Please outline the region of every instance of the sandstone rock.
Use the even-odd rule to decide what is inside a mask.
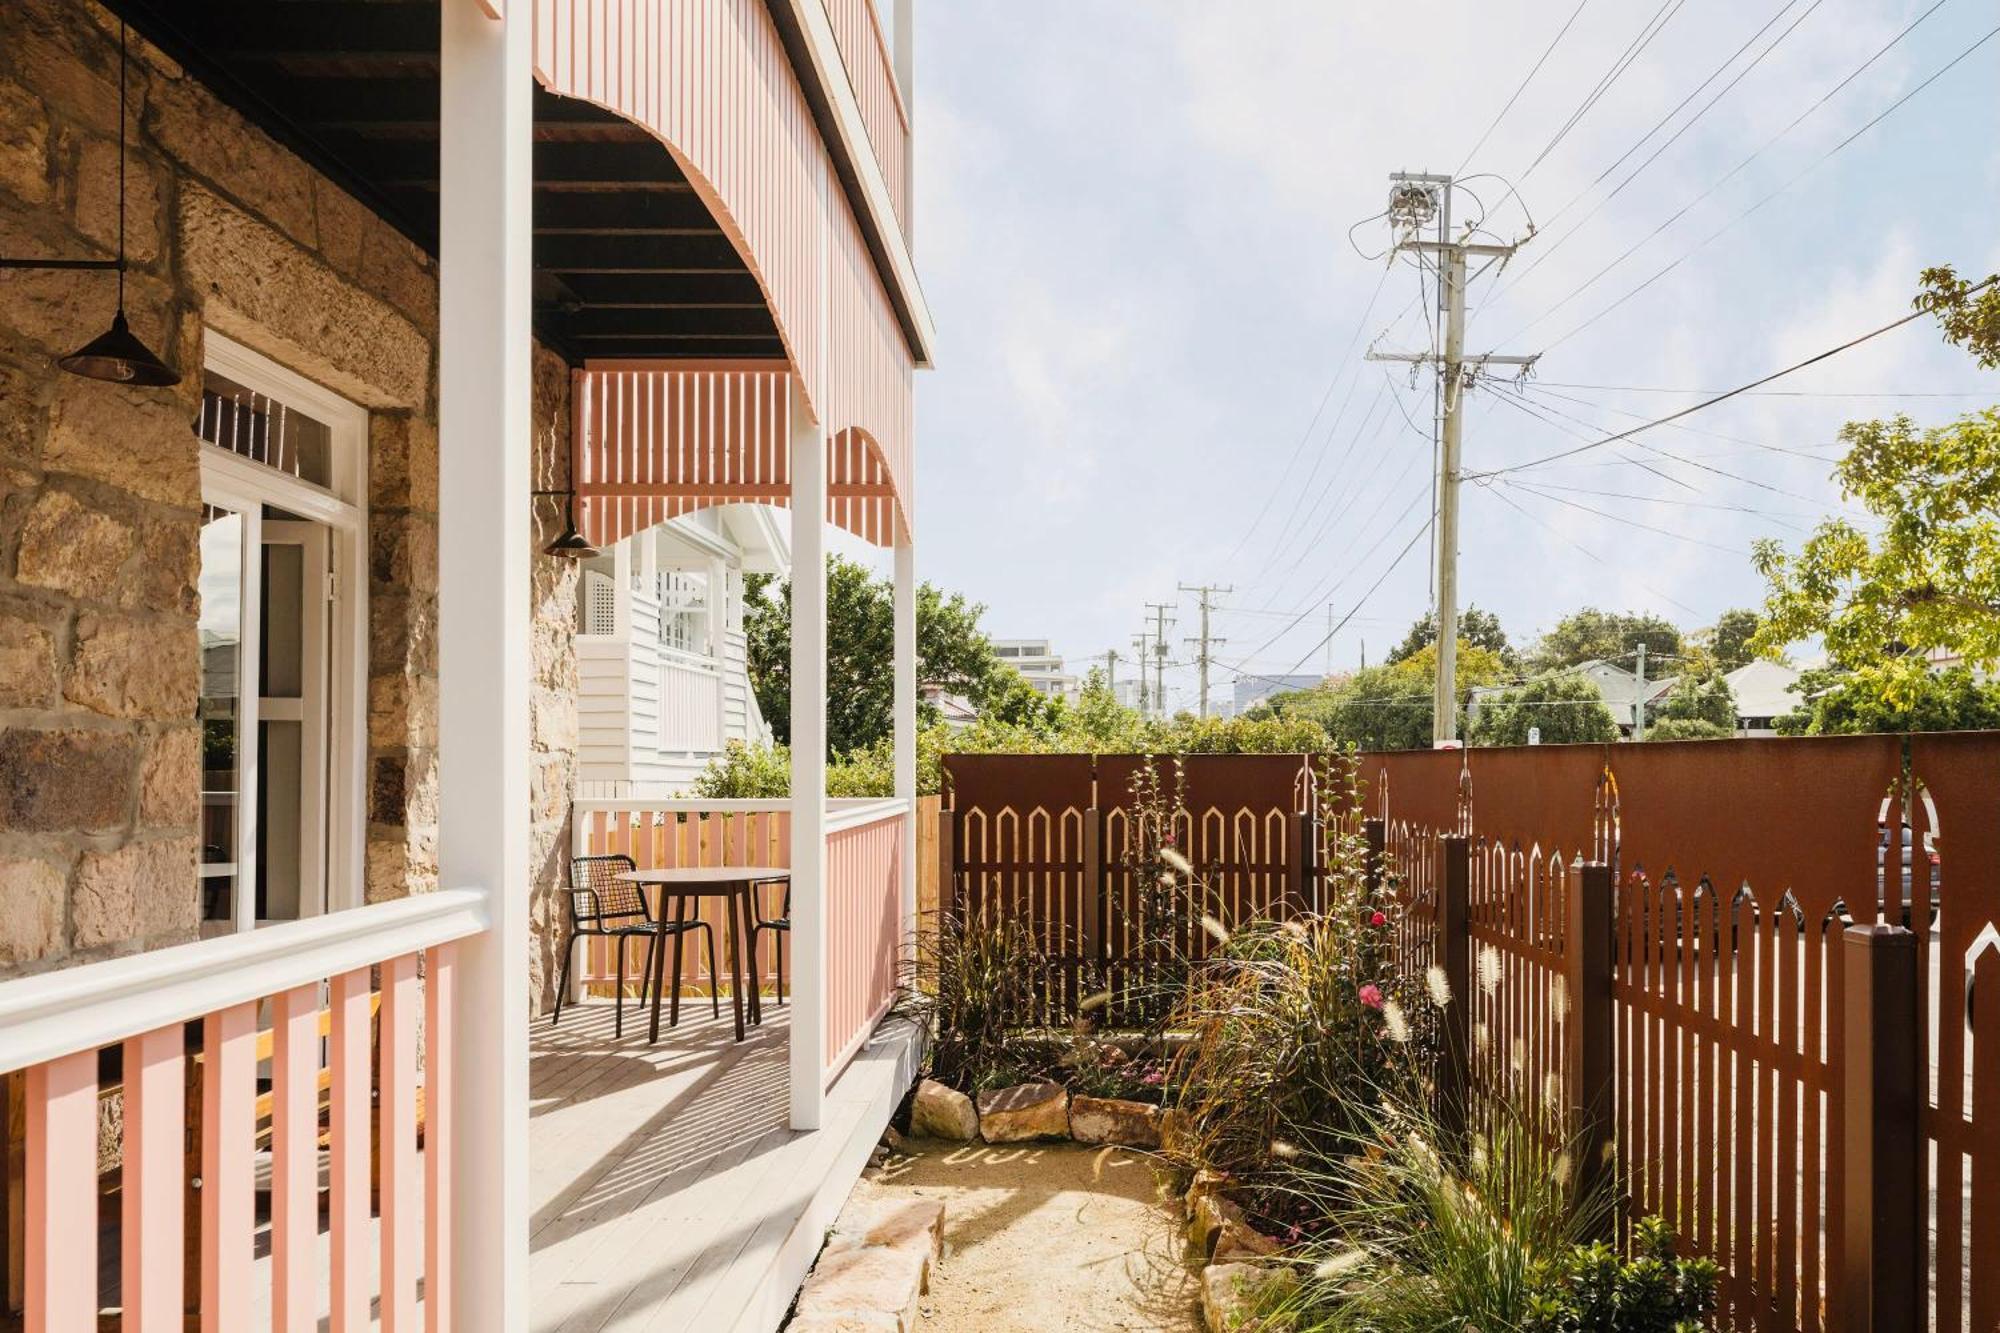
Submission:
[[[971,1141],[979,1136],[980,1128],[978,1116],[971,1099],[962,1093],[934,1080],[925,1079],[920,1083],[912,1105],[911,1132],[915,1135],[957,1141]]]
[[[405,413],[384,412],[370,414],[370,486],[372,503],[378,510],[397,509],[435,514],[438,505],[437,474],[438,461],[436,427],[424,418]]]
[[[1288,1269],[1241,1263],[1211,1265],[1201,1273],[1201,1302],[1205,1324],[1210,1333],[1257,1333],[1271,1327],[1258,1313],[1297,1287],[1297,1276]]]
[[[0,608],[0,708],[45,708],[53,702],[57,680],[53,633],[32,607],[25,605]]]
[[[200,820],[201,734],[198,726],[183,726],[162,732],[153,742],[141,769],[139,819],[142,825],[193,826]]]
[[[143,391],[65,375],[54,388],[44,459],[47,469],[91,478],[145,499],[192,510],[200,503],[199,443],[189,425],[193,412],[183,398],[173,391]],[[135,331],[150,341],[159,339],[159,327],[142,327],[135,316]]]
[[[312,182],[317,244],[322,257],[339,272],[353,275],[360,271],[363,241],[369,225],[370,213],[350,195],[322,177],[314,176]]]
[[[143,109],[144,124],[151,137],[202,178],[224,184],[244,206],[280,228],[300,245],[313,245],[317,240],[312,197],[313,173],[296,157],[282,149],[260,131],[251,128],[233,112],[219,106],[205,88],[191,79],[156,81]]]
[[[1212,1259],[1213,1263],[1253,1262],[1277,1254],[1283,1247],[1277,1240],[1259,1231],[1242,1218],[1225,1218],[1215,1230]]]
[[[1059,1085],[1047,1082],[1031,1082],[1006,1088],[989,1090],[979,1095],[977,1105],[981,1137],[988,1143],[1016,1142],[1047,1138],[1064,1138],[1068,1136],[1068,1093]]]
[[[1230,1224],[1244,1225],[1244,1215],[1240,1206],[1216,1193],[1204,1193],[1189,1204],[1187,1232],[1190,1245],[1203,1259],[1213,1254],[1223,1230]]]
[[[131,528],[64,491],[47,489],[36,500],[22,524],[16,577],[24,584],[58,591],[79,599],[111,601],[118,593],[120,572],[131,552],[133,536]]]
[[[50,193],[48,154],[49,121],[46,108],[38,97],[11,81],[0,81],[0,187],[30,205],[46,203]]]
[[[178,721],[194,715],[200,691],[200,661],[194,621],[172,629],[154,621],[88,613],[77,618],[72,664],[64,685],[65,698],[108,716]]]
[[[73,219],[76,230],[113,254],[119,238],[119,144],[114,136],[86,138],[77,157]],[[129,258],[138,264],[151,264],[162,252],[162,219],[159,188],[149,155],[134,154],[128,159],[126,171],[126,245]]]
[[[132,843],[111,852],[86,852],[78,865],[71,900],[73,947],[81,949],[112,942],[155,939],[164,936],[193,933],[199,918],[199,889],[196,877],[197,843],[192,835],[180,838]]]
[[[413,592],[399,586],[376,584],[370,589],[370,667],[382,671],[403,671],[435,678],[438,665],[436,634],[437,611],[434,592]]]
[[[1149,1148],[1158,1148],[1161,1143],[1160,1128],[1161,1108],[1150,1104],[1125,1100],[1078,1096],[1072,1099],[1069,1112],[1071,1136],[1079,1142]]]
[[[129,818],[131,777],[136,755],[136,739],[129,734],[78,730],[42,731],[14,726],[0,731],[0,829],[73,832],[107,831],[123,827]]]
[[[936,1199],[890,1198],[850,1204],[838,1221],[836,1239],[829,1244],[849,1248],[868,1246],[886,1246],[913,1251],[924,1255],[927,1267],[934,1264],[942,1257],[945,1214],[945,1203]]]
[[[59,951],[62,939],[67,879],[66,869],[41,859],[0,859],[0,950],[0,966],[15,966],[34,961]]]
[[[147,521],[140,526],[139,559],[122,582],[118,604],[129,609],[146,609],[186,615],[197,614],[199,607],[198,585],[200,560],[199,529],[191,511],[168,520]]]
[[[796,1309],[799,1317],[822,1319],[872,1314],[889,1316],[900,1333],[910,1333],[916,1326],[918,1306],[924,1287],[927,1262],[922,1251],[886,1246],[856,1246],[826,1249],[800,1293]]]
[[[1206,1167],[1196,1171],[1185,1194],[1186,1205],[1191,1211],[1203,1196],[1225,1192],[1232,1179],[1227,1173]]]
[[[904,1329],[903,1325],[896,1316],[884,1313],[855,1311],[835,1314],[798,1316],[786,1325],[786,1333],[878,1333]]]
[[[179,188],[181,250],[188,284],[210,294],[202,312],[210,324],[370,407],[421,408],[427,400],[432,359],[430,339],[403,314],[362,290],[278,232],[196,184],[183,179]],[[311,219],[292,235],[311,243]]]

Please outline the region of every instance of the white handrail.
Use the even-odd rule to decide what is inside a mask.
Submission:
[[[838,803],[831,803],[825,830],[830,834],[904,816],[913,811],[914,803],[908,798],[890,797],[886,798],[850,798]]]
[[[788,798],[660,798],[638,797],[575,797],[572,801],[573,814],[580,815],[594,813],[645,813],[718,814],[751,813],[775,814],[789,812],[791,805]],[[906,799],[893,797],[830,797],[826,802],[830,813],[892,805],[906,810],[911,805]]]
[[[0,1074],[87,1050],[484,931],[490,924],[485,890],[457,889],[424,894],[0,983]]]

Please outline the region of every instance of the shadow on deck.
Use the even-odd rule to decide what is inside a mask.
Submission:
[[[614,1038],[611,1005],[591,1002],[565,1010],[560,1027],[538,1018],[532,1030],[530,1087],[531,1327],[539,1331],[614,1329],[752,1331],[775,1330],[832,1221],[910,1080],[916,1047],[908,1028],[889,1021],[830,1091],[823,1129],[809,1135],[788,1129],[787,1039],[790,1008],[766,1005],[764,1024],[738,1045],[727,1012],[711,1018],[704,1003],[690,1013],[685,1000],[682,1024],[647,1047],[644,1014],[628,1001],[624,1037]]]

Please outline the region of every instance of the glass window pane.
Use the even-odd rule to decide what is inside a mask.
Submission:
[[[201,559],[199,632],[202,657],[202,688],[199,711],[203,734],[202,829],[201,871],[204,919],[230,920],[240,799],[238,733],[241,660],[243,520],[241,514],[205,506],[200,544]]]

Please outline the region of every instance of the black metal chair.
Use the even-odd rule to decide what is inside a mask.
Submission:
[[[572,858],[568,891],[570,927],[551,1025],[558,1024],[580,938],[597,937],[615,940],[616,976],[614,995],[614,1036],[622,1038],[622,1008],[626,942],[639,937],[647,941],[641,996],[642,1007],[655,972],[656,951],[667,937],[674,938],[678,965],[680,936],[698,929],[707,937],[710,977],[717,976],[715,935],[707,921],[667,921],[654,916],[640,887],[619,877],[637,869],[631,857],[615,854]],[[681,981],[677,965],[673,981],[676,1013]],[[713,1012],[719,1018],[719,998],[711,994]]]
[[[765,930],[778,932],[776,943],[776,1003],[784,1004],[785,968],[784,955],[786,938],[790,929],[789,919],[791,895],[791,885],[787,879],[783,896],[780,917],[768,920],[763,917],[758,898],[753,889],[751,896],[753,918],[750,935],[750,951],[751,965],[754,973],[759,938]]]

